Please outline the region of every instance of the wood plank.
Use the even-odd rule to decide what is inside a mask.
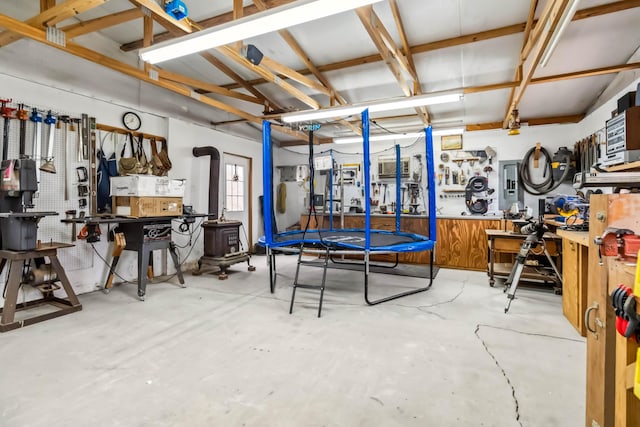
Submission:
[[[252,96],[222,88],[222,87],[183,75],[166,70],[160,69],[156,69],[160,78],[172,81],[177,83],[181,83],[191,87],[195,90],[201,90],[205,93],[213,93],[261,105],[264,103],[261,100]]]
[[[258,65],[255,65],[248,60],[238,52],[227,46],[217,47],[216,50],[251,71],[274,83],[299,100],[315,109],[319,109],[320,107],[319,103],[299,89],[284,81],[272,72]]]
[[[282,108],[274,101],[268,98],[253,86],[249,84],[238,74],[211,53],[207,52],[203,52],[199,55],[208,62],[216,67],[225,74],[234,80],[240,87],[244,88],[251,93],[257,98],[261,100],[265,106],[265,110],[272,109],[282,110]]]
[[[177,28],[186,33],[192,33],[192,26],[184,19],[179,21],[174,18],[165,12],[159,4],[153,0],[130,0],[130,2],[137,6],[146,8],[151,14],[156,22],[168,29],[173,29]]]
[[[435,255],[436,264],[443,267],[482,271],[487,270],[488,243],[485,230],[490,229],[502,229],[502,221],[498,219],[459,219],[437,218],[436,223],[438,236],[435,249]]]
[[[511,105],[511,110],[516,109],[524,95],[525,91],[531,80],[543,55],[544,51],[548,44],[560,21],[560,19],[564,10],[568,4],[568,0],[555,0],[549,15],[549,25],[544,25],[541,33],[539,42],[535,46],[532,58],[527,69],[523,72],[522,80],[516,91],[516,94]]]
[[[26,24],[38,27],[43,27],[52,26],[71,17],[106,3],[109,0],[67,0],[66,2],[56,5],[45,10],[39,14],[25,21]],[[22,37],[10,31],[5,31],[0,34],[0,47],[6,46]]]
[[[260,65],[269,69],[275,74],[279,74],[287,77],[312,89],[314,89],[328,96],[332,96],[332,92],[322,84],[309,78],[286,66],[264,55]]]
[[[405,56],[409,67],[413,74],[414,80],[414,85],[413,92],[417,95],[423,94],[422,87],[415,65],[409,42],[396,0],[390,0],[389,2],[397,29],[400,36],[402,47],[402,52]],[[424,125],[427,126],[430,124],[430,116],[426,106],[421,106],[416,109],[416,111],[420,117]]]
[[[389,49],[378,29],[380,24],[376,25],[379,21],[373,10],[372,6],[369,6],[356,9],[356,13],[361,21],[388,67],[398,82],[405,96],[412,96],[412,83],[410,86],[403,74],[398,56],[396,51]]]
[[[133,8],[128,10],[123,11],[93,19],[65,26],[61,30],[65,32],[67,39],[72,39],[79,36],[101,30],[140,18],[144,16],[139,8]]]
[[[41,13],[55,6],[56,2],[56,0],[40,0],[40,11]]]

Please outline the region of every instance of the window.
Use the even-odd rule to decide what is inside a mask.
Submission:
[[[225,171],[226,195],[226,200],[225,207],[227,211],[244,211],[244,167],[234,164],[226,164]]]

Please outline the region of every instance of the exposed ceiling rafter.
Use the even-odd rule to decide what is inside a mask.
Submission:
[[[51,27],[82,12],[92,9],[107,2],[109,0],[69,0],[61,4],[55,5],[55,0],[53,3],[45,1],[40,3],[41,11],[44,7],[51,6],[39,14],[25,21],[27,25],[35,26],[41,28]],[[11,31],[5,31],[0,34],[0,47],[3,47],[22,38],[19,34]]]
[[[510,106],[509,111],[515,110],[523,97],[526,89],[530,82],[541,60],[543,53],[560,22],[563,12],[568,6],[568,0],[550,0],[549,4],[548,14],[546,8],[542,15],[548,19],[539,21],[534,28],[533,33],[538,33],[538,35],[532,35],[532,38],[539,38],[533,48],[531,54],[531,59],[526,70],[523,70],[520,84],[516,89]],[[510,112],[503,121],[503,127],[507,126]],[[540,26],[540,31],[537,30]]]
[[[138,19],[144,16],[139,8],[136,7],[131,9],[89,20],[80,22],[63,27],[61,30],[65,32],[67,39],[71,39],[86,34],[98,31],[133,20]]]
[[[377,49],[399,84],[405,96],[413,96],[415,94],[415,88],[419,86],[417,75],[411,68],[407,59],[397,46],[388,32],[371,6],[356,9],[356,13],[367,31]],[[415,111],[427,125],[430,122],[425,110],[418,107]],[[410,77],[409,81],[406,77],[407,73]]]
[[[412,46],[410,50],[413,55],[451,47],[463,45],[511,35],[524,32],[527,23],[525,22],[498,28],[454,37],[432,42],[424,43]],[[578,10],[573,17],[573,21],[609,14],[640,7],[640,0],[623,0],[615,2]],[[379,53],[374,54],[323,65],[317,65],[317,69],[323,73],[344,69],[361,65],[383,61]],[[255,85],[263,83],[266,81],[259,79],[247,81],[250,84]],[[310,70],[301,68],[298,72],[302,74],[309,74]],[[237,88],[233,85],[225,85],[224,87],[231,89]]]

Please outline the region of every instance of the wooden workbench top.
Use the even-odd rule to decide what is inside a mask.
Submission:
[[[524,238],[528,235],[510,231],[506,231],[493,229],[484,230],[488,237],[501,237],[520,238]],[[543,236],[545,238],[558,239],[561,237],[554,233],[546,231]]]
[[[557,229],[556,234],[568,240],[579,244],[585,246],[590,246],[589,237],[589,231],[574,231],[561,229]]]

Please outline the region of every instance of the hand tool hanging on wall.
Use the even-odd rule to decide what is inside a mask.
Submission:
[[[72,122],[72,130],[77,132],[76,133],[76,143],[77,159],[76,157],[77,162],[81,162],[83,161],[82,152],[82,138],[81,123],[81,119],[77,118],[74,118]],[[77,128],[76,126],[77,123]]]
[[[33,141],[31,151],[32,157],[35,162],[36,170],[36,179],[39,184],[40,181],[40,170],[38,166],[41,160],[41,144],[42,126],[43,118],[39,111],[35,108],[33,108],[29,120],[34,123],[33,137]]]
[[[53,162],[53,152],[55,137],[55,129],[56,117],[52,114],[51,110],[49,110],[43,122],[48,125],[48,133],[47,156],[45,162],[40,166],[40,170],[46,172],[55,174],[56,172],[55,164]]]
[[[68,115],[64,115],[58,117],[58,125],[61,125],[63,128],[63,169],[64,191],[64,200],[67,201],[69,200],[69,194],[68,171],[69,168],[67,151],[68,147],[68,140],[69,124],[71,119]]]
[[[7,104],[11,102],[11,99],[2,99],[0,101],[1,105],[0,110],[0,114],[4,120],[3,138],[2,149],[2,160],[7,160],[8,156],[10,121],[13,117],[13,112],[17,109],[13,108],[7,107]]]
[[[15,115],[20,122],[19,143],[19,158],[26,158],[26,124],[29,116],[24,104],[19,104],[19,108]]]
[[[89,160],[89,144],[90,132],[89,127],[90,127],[88,114],[82,114],[81,119],[81,139],[82,143],[81,150],[81,158],[79,158],[79,161],[85,161]]]

